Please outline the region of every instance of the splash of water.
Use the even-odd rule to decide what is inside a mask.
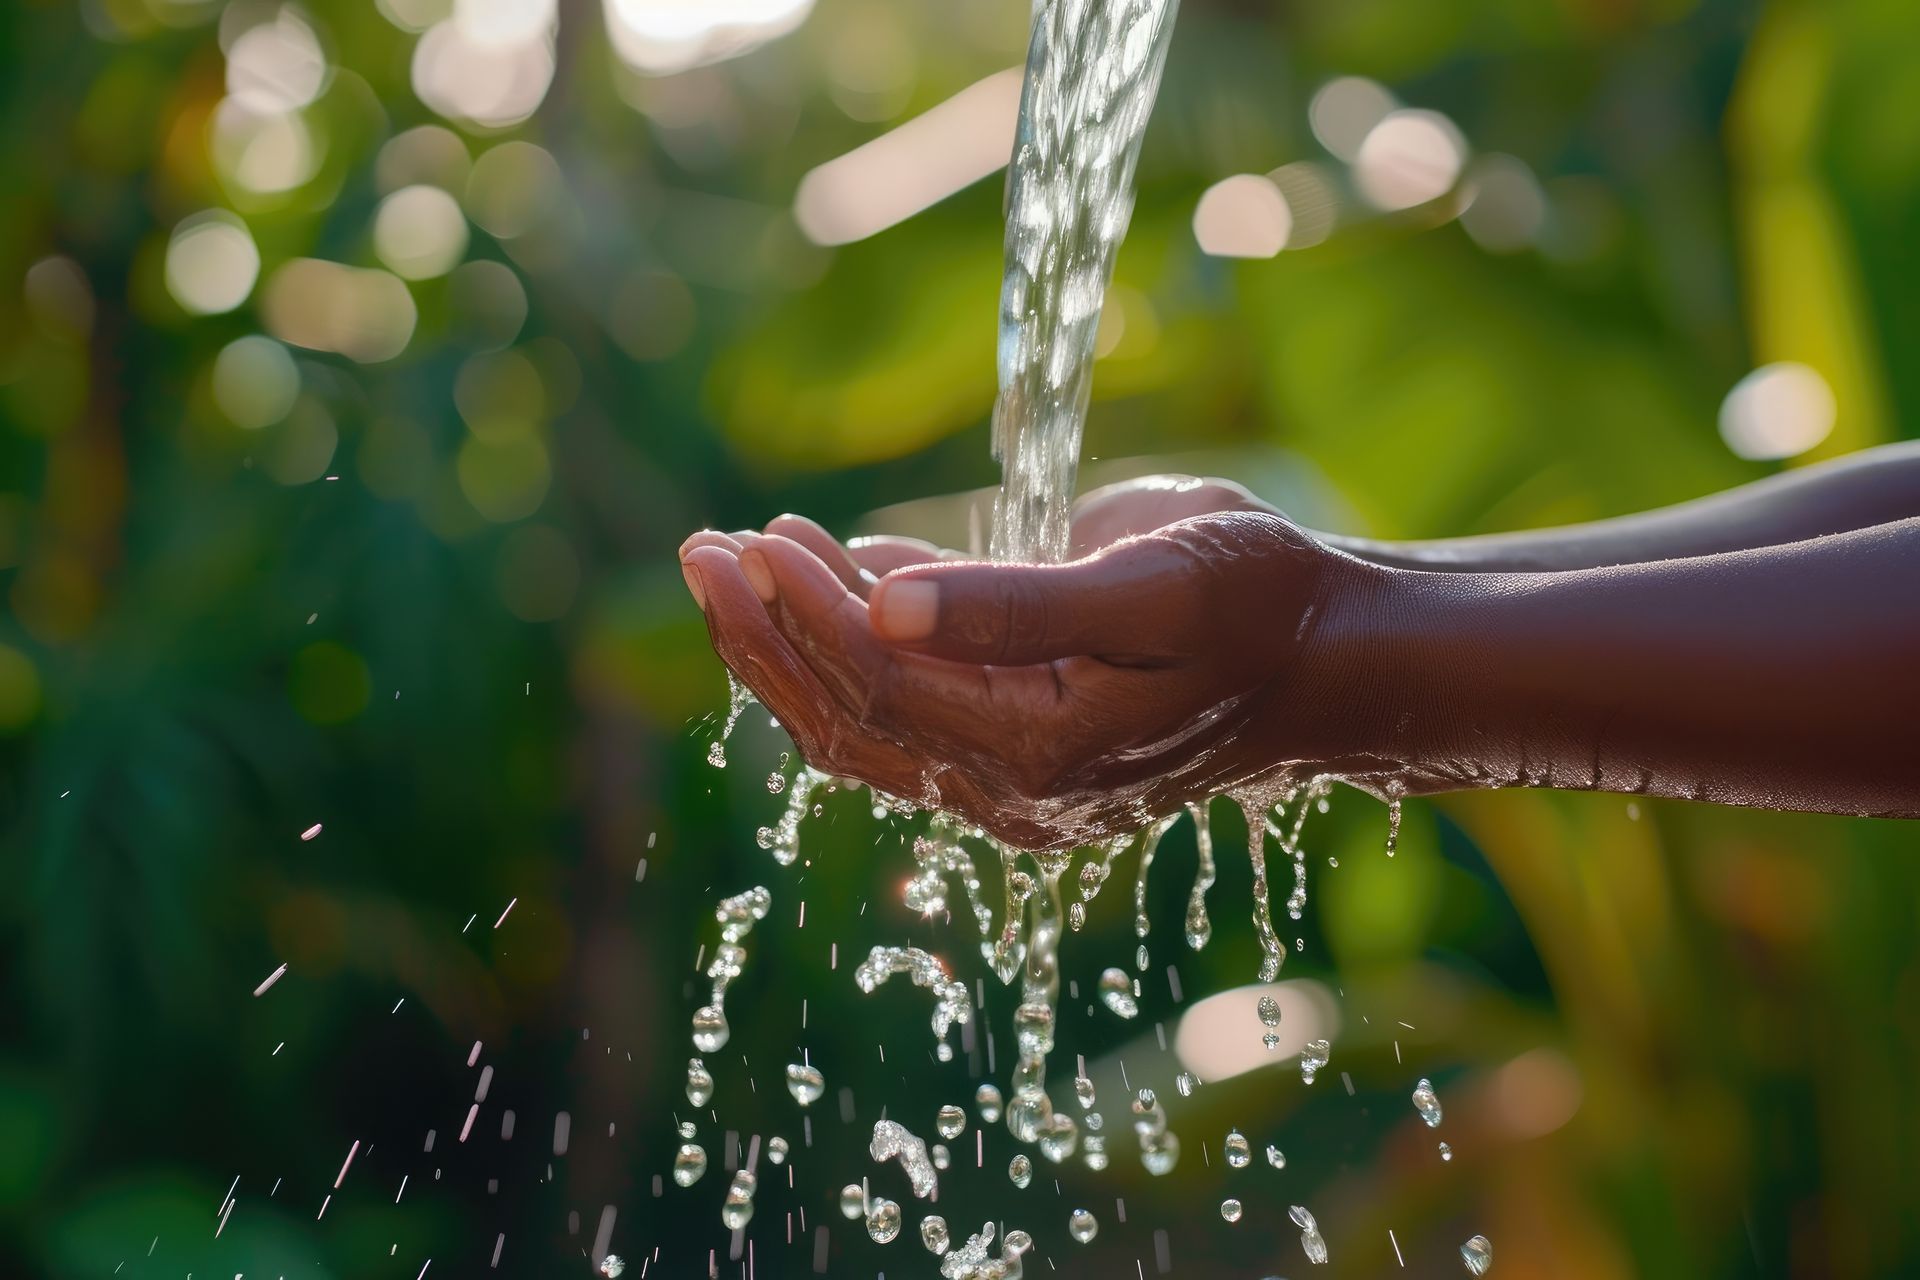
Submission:
[[[935,997],[932,1025],[937,1044],[936,1055],[944,1062],[952,1059],[952,1048],[945,1038],[949,1029],[955,1023],[965,1024],[971,1021],[972,1005],[965,985],[953,980],[944,962],[920,948],[876,945],[854,971],[855,982],[863,993],[871,994],[895,974],[906,974],[914,986],[932,991]]]

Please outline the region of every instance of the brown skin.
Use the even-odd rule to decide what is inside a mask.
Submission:
[[[843,547],[812,522],[786,515],[759,534],[695,534],[682,549],[683,566],[722,658],[778,716],[813,765],[964,816],[1020,848],[1062,848],[1129,831],[1185,802],[1245,784],[1337,775],[1384,796],[1514,784],[1609,790],[1828,812],[1920,817],[1920,450],[1896,446],[1661,512],[1568,529],[1439,543],[1389,544],[1310,534],[1231,483],[1160,477],[1090,494],[1075,518],[1076,561],[1056,566],[982,565],[907,539],[869,539]]]

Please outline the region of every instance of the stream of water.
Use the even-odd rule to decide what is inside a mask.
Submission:
[[[1174,21],[1177,0],[1037,0],[1015,142],[1009,169],[1003,281],[998,318],[998,393],[993,416],[993,450],[1004,469],[996,502],[989,550],[995,559],[1026,562],[1063,560],[1068,551],[1070,513],[1090,385],[1095,342],[1105,292],[1132,213],[1135,163],[1157,92]]]
[[[1002,562],[1049,563],[1067,559],[1071,508],[1103,298],[1133,209],[1133,174],[1170,40],[1177,0],[1037,0],[1008,187],[1005,270],[998,319],[999,392],[993,415],[993,449],[1004,470],[994,509],[989,552]],[[1014,1139],[1056,1166],[1077,1156],[1090,1171],[1107,1167],[1106,1135],[1093,1084],[1083,1072],[1073,1080],[1077,1110],[1055,1106],[1046,1086],[1060,994],[1059,947],[1065,925],[1077,931],[1122,852],[1139,850],[1133,901],[1138,969],[1147,968],[1148,877],[1159,842],[1176,817],[1088,853],[1078,872],[1079,898],[1063,911],[1062,881],[1074,855],[1024,852],[1001,845],[947,815],[934,815],[912,848],[918,872],[904,887],[903,903],[929,921],[949,911],[975,924],[981,958],[1002,985],[1016,987],[1015,1059],[1006,1096],[989,1080],[974,1093],[980,1124],[1003,1123]],[[1313,779],[1233,795],[1246,819],[1260,982],[1274,982],[1286,952],[1271,922],[1265,846],[1269,840],[1294,863],[1288,916],[1299,920],[1307,896],[1301,829],[1310,808],[1324,808],[1325,780]],[[954,1060],[947,1033],[974,1016],[973,995],[940,958],[916,947],[875,946],[853,976],[869,995],[898,973],[930,993],[937,1061]],[[1007,1280],[1020,1276],[1032,1237],[988,1223],[960,1244],[943,1216],[929,1213],[920,1220],[920,1240],[952,1280]],[[694,1016],[694,1047],[709,1055],[726,1044],[724,989],[746,958],[740,943],[766,910],[764,888],[720,903],[721,946],[711,969],[712,1001]],[[951,1153],[884,1115],[874,1125],[870,1154],[876,1165],[898,1160],[916,1201],[934,1199]],[[782,868],[799,862],[802,826],[837,782],[804,765],[790,783],[776,773],[768,790],[787,792],[786,812],[758,838]],[[1153,1176],[1173,1171],[1182,1147],[1154,1090],[1133,1087],[1127,1103],[1142,1165]],[[1200,856],[1183,923],[1184,942],[1197,952],[1213,934],[1206,897],[1216,878],[1208,805],[1188,805]],[[842,1188],[839,1207],[877,1243],[890,1243],[903,1232],[903,1208],[862,1180]],[[1100,1000],[1121,1020],[1137,1016],[1138,979],[1109,967],[1098,982]],[[747,1169],[730,1186],[721,1217],[737,1235],[751,1217],[755,1178]],[[826,1081],[804,1061],[787,1066],[788,1089],[803,1109],[822,1096]],[[1311,1212],[1296,1204],[1289,1211],[1309,1263],[1326,1262],[1328,1249]],[[997,923],[970,845],[998,862],[1003,903]],[[1248,1032],[1276,1050],[1281,1008],[1269,995]],[[687,1098],[698,1108],[712,1095],[713,1078],[698,1057],[689,1063]],[[964,1108],[949,1103],[934,1118],[937,1138],[956,1139],[968,1123]],[[1325,1039],[1303,1047],[1298,1064],[1306,1086],[1329,1061]],[[1421,1080],[1412,1101],[1428,1126],[1438,1125],[1442,1111],[1428,1081]],[[705,1168],[704,1153],[689,1139],[675,1180],[689,1186]],[[1088,1244],[1100,1226],[1091,1211],[1075,1209],[1067,1221],[1071,1239]],[[1251,1164],[1251,1144],[1235,1129],[1222,1148],[1230,1168]],[[1008,1165],[1008,1181],[1023,1190],[1034,1178],[1034,1161],[1022,1151]],[[1462,1255],[1476,1275],[1491,1260],[1490,1246],[1477,1236]],[[1220,1204],[1224,1222],[1240,1221],[1243,1201],[1230,1197]],[[1174,1083],[1185,1098],[1200,1082],[1184,1070]],[[737,685],[726,728],[738,719],[743,696]],[[900,805],[876,795],[876,817]],[[1282,1169],[1286,1158],[1269,1145],[1268,1162]],[[963,898],[950,894],[949,876],[959,877]]]

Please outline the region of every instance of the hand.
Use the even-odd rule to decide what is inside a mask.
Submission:
[[[1130,536],[1150,532],[1194,516],[1234,510],[1278,512],[1240,485],[1229,480],[1160,473],[1128,480],[1090,491],[1076,502],[1071,531],[1072,551],[1082,557]],[[840,579],[847,589],[865,601],[881,576],[906,566],[972,558],[965,553],[913,538],[885,535],[857,538],[842,544],[816,522],[790,513],[767,524],[763,533],[785,537],[807,548]],[[693,535],[682,548],[682,556],[698,545],[717,545],[737,553],[750,531],[726,535],[705,531]]]
[[[1128,832],[1185,802],[1273,772],[1317,773],[1351,751],[1349,717],[1331,715],[1333,677],[1347,664],[1345,619],[1370,569],[1328,549],[1273,512],[1242,509],[1190,517],[1059,566],[1010,566],[961,561],[898,566],[901,555],[928,556],[930,548],[873,542],[842,551],[829,540],[820,549],[849,562],[836,568],[794,536],[696,534],[683,549],[683,566],[721,657],[786,726],[810,763],[928,807],[956,812],[1019,848],[1056,850]],[[1139,506],[1172,502],[1179,494],[1146,487]],[[1126,528],[1115,494],[1112,528]]]

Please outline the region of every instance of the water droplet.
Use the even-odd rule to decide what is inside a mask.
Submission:
[[[896,1122],[883,1119],[875,1122],[868,1152],[877,1163],[896,1158],[910,1179],[915,1197],[923,1200],[937,1194],[938,1180],[924,1141]]]
[[[625,1267],[624,1259],[616,1254],[608,1254],[602,1261],[599,1268],[600,1273],[609,1280],[617,1280],[624,1273]]]
[[[1289,1216],[1301,1232],[1301,1246],[1312,1264],[1323,1264],[1327,1262],[1328,1253],[1325,1241],[1319,1232],[1314,1217],[1304,1206],[1295,1205],[1290,1207]]]
[[[789,1144],[782,1136],[772,1136],[768,1142],[768,1154],[770,1162],[777,1166],[784,1163],[789,1150]]]
[[[768,792],[774,794],[781,794],[786,788],[787,780],[784,774],[776,770],[767,776],[766,785]]]
[[[691,1121],[678,1123],[677,1132],[682,1140],[690,1142],[695,1138],[697,1130],[695,1126]]]
[[[1206,906],[1206,894],[1214,884],[1216,876],[1208,809],[1205,804],[1190,804],[1188,810],[1194,820],[1198,858],[1198,862],[1184,922],[1184,936],[1188,946],[1196,951],[1204,948],[1211,935],[1211,925]]]
[[[1461,1246],[1460,1253],[1464,1264],[1469,1273],[1476,1276],[1484,1275],[1490,1270],[1492,1259],[1492,1251],[1490,1242],[1485,1236],[1476,1234]]]
[[[1089,1110],[1095,1105],[1096,1099],[1095,1089],[1092,1081],[1087,1077],[1083,1075],[1075,1077],[1074,1084],[1074,1089],[1077,1101],[1083,1110]]]
[[[1182,1097],[1189,1097],[1201,1087],[1201,1082],[1196,1075],[1188,1071],[1181,1071],[1176,1077],[1176,1089]]]
[[[928,1216],[921,1221],[919,1231],[923,1244],[929,1252],[939,1255],[946,1253],[950,1242],[949,1230],[945,1219],[937,1214]]]
[[[1279,1043],[1279,1038],[1277,1034],[1273,1032],[1267,1032],[1262,1037],[1262,1045],[1270,1052],[1276,1050]]]
[[[713,1053],[724,1047],[730,1037],[730,1028],[723,1009],[717,1005],[706,1005],[695,1011],[692,1020],[692,1039],[695,1047],[703,1053]]]
[[[999,1089],[993,1083],[982,1083],[975,1093],[975,1104],[983,1124],[992,1124],[998,1121],[1002,1112],[1003,1098]]]
[[[693,1143],[684,1143],[676,1153],[672,1173],[675,1183],[682,1187],[690,1187],[699,1181],[707,1168],[707,1157],[703,1148]]]
[[[1063,1112],[1055,1112],[1043,1122],[1037,1139],[1042,1155],[1050,1161],[1057,1164],[1063,1162],[1072,1155],[1078,1145],[1079,1133],[1077,1125],[1070,1115]]]
[[[1086,917],[1086,907],[1084,903],[1075,901],[1068,906],[1068,917],[1070,928],[1077,932],[1084,928]]]
[[[1450,1162],[1453,1156],[1453,1152],[1449,1144],[1445,1142],[1440,1142],[1438,1146],[1439,1155],[1443,1162]]]
[[[1175,1134],[1167,1132],[1149,1142],[1143,1138],[1142,1145],[1142,1164],[1151,1175],[1163,1176],[1171,1172],[1177,1164],[1180,1150],[1179,1140]]]
[[[735,1174],[723,1201],[721,1212],[722,1223],[730,1230],[741,1230],[747,1226],[754,1213],[754,1193],[758,1186],[755,1175],[745,1170],[739,1170]]]
[[[1090,1169],[1097,1172],[1106,1169],[1109,1163],[1104,1136],[1097,1133],[1088,1133],[1082,1137],[1080,1146],[1084,1164]],[[1095,1114],[1088,1117],[1090,1123],[1101,1118]]]
[[[1266,1148],[1265,1152],[1268,1163],[1277,1170],[1286,1168],[1286,1158],[1282,1151],[1274,1144],[1269,1144]]]
[[[704,1107],[711,1098],[714,1091],[714,1079],[705,1067],[702,1059],[696,1057],[689,1059],[686,1078],[685,1090],[689,1103],[696,1108]]]
[[[839,1203],[843,1216],[851,1220],[863,1219],[867,1211],[865,1191],[860,1184],[846,1184],[841,1190]]]
[[[1326,1039],[1316,1039],[1307,1043],[1302,1049],[1300,1063],[1303,1082],[1309,1085],[1313,1083],[1317,1073],[1328,1064],[1330,1053],[1330,1045]]]
[[[874,1242],[882,1244],[890,1243],[899,1235],[902,1224],[902,1214],[899,1204],[883,1198],[875,1201],[866,1216],[867,1233]]]
[[[1429,1128],[1437,1127],[1443,1120],[1443,1110],[1429,1080],[1421,1078],[1412,1094],[1412,1102],[1421,1118]]]
[[[1150,959],[1148,949],[1145,943],[1140,943],[1136,949],[1136,967],[1143,971],[1148,967]]]
[[[1033,1169],[1030,1159],[1024,1154],[1016,1154],[1011,1160],[1008,1167],[1008,1176],[1016,1187],[1024,1189],[1031,1183]]]
[[[1248,1139],[1236,1129],[1230,1131],[1224,1141],[1224,1151],[1226,1160],[1229,1166],[1236,1169],[1247,1167],[1251,1161],[1251,1150]]]
[[[950,1140],[956,1138],[965,1130],[967,1121],[966,1114],[960,1107],[951,1104],[940,1107],[936,1117],[936,1131],[944,1138]]]
[[[1076,1242],[1083,1244],[1091,1242],[1098,1232],[1098,1224],[1093,1214],[1084,1209],[1074,1209],[1069,1218],[1069,1233]]]
[[[951,1159],[951,1154],[948,1148],[943,1144],[935,1143],[930,1148],[930,1153],[934,1169],[944,1171],[950,1167]]]
[[[1276,999],[1269,995],[1260,997],[1257,1003],[1257,1014],[1262,1024],[1269,1028],[1277,1027],[1281,1021],[1281,1009]]]
[[[1220,1208],[1221,1217],[1228,1223],[1236,1223],[1241,1219],[1243,1212],[1243,1207],[1240,1200],[1233,1198],[1228,1198],[1222,1201]]]
[[[1138,1014],[1138,1003],[1133,990],[1133,981],[1122,969],[1110,967],[1104,970],[1097,981],[1101,1000],[1110,1010],[1123,1019],[1131,1019]]]
[[[716,740],[710,744],[707,754],[707,761],[711,766],[725,769],[727,762],[725,748],[721,741]]]
[[[825,1084],[823,1074],[816,1068],[806,1064],[790,1063],[785,1070],[786,1085],[790,1094],[800,1106],[807,1107],[823,1095]]]

